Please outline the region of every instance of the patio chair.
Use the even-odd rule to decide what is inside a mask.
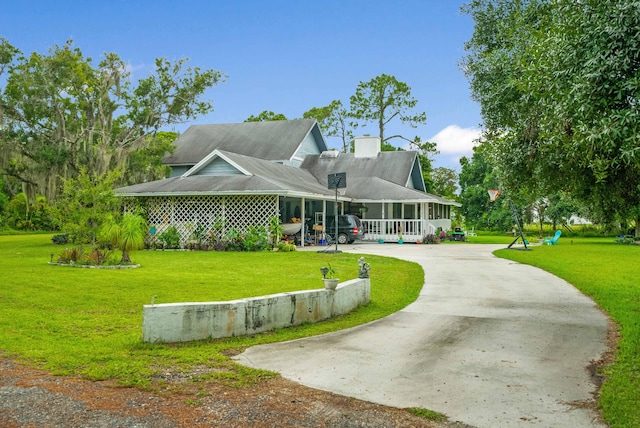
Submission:
[[[544,243],[545,243],[548,245],[558,245],[558,240],[560,237],[562,233],[562,231],[561,230],[557,230],[554,235],[553,237],[546,237],[543,242]]]

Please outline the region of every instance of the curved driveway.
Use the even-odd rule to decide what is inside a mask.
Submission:
[[[333,333],[282,343],[252,347],[235,358],[241,364],[280,372],[283,377],[311,387],[395,407],[424,407],[446,414],[451,419],[479,427],[602,427],[595,413],[580,404],[592,400],[595,389],[587,369],[590,361],[599,359],[606,348],[607,319],[590,300],[565,281],[539,269],[494,257],[490,252],[505,246],[487,245],[383,245],[361,244],[342,247],[344,251],[392,256],[421,263],[425,272],[425,284],[417,300],[399,312],[369,324]]]

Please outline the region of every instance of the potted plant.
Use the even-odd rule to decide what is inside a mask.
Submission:
[[[403,237],[401,233],[399,233],[398,236],[398,244],[403,244]]]
[[[332,290],[336,290],[339,280],[338,278],[335,278],[335,269],[329,264],[325,267],[323,266],[320,270],[323,276],[323,280],[325,289]]]

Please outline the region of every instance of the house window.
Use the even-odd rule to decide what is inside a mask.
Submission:
[[[404,207],[404,219],[415,219],[415,204],[405,204]]]

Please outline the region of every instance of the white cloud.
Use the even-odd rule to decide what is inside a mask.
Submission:
[[[126,62],[125,65],[125,71],[131,74],[131,75],[135,74],[135,72],[148,69],[148,67],[143,64],[135,65],[131,64],[130,62]]]
[[[459,158],[463,156],[471,156],[473,147],[478,143],[474,140],[478,139],[481,133],[480,129],[474,128],[462,128],[457,125],[450,125],[445,128],[429,139],[429,141],[435,142],[440,153],[447,156],[456,156]]]

